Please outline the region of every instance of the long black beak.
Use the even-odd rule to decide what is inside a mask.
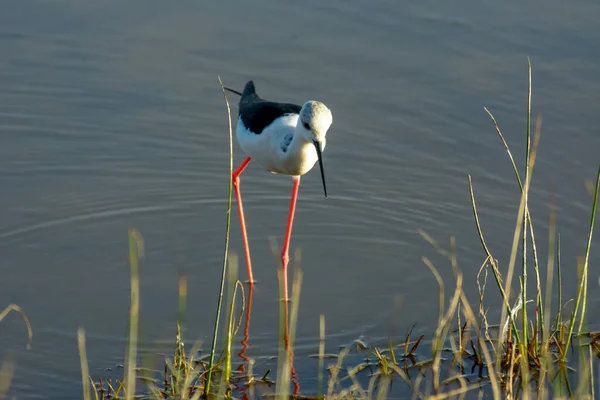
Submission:
[[[323,185],[324,190],[325,198],[327,198],[327,192],[325,180],[324,170],[323,168],[322,155],[320,142],[316,140],[312,140],[317,152],[318,158],[321,174]]]
[[[226,87],[223,88],[228,91],[238,95],[241,96],[242,96],[242,92],[241,94],[240,92],[230,88]]]

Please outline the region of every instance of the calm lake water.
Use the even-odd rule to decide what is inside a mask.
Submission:
[[[430,1],[321,2],[310,0],[288,4],[256,0],[252,2],[58,1],[2,1],[0,18],[0,308],[15,302],[27,312],[35,331],[31,350],[25,350],[26,331],[16,313],[0,323],[0,359],[13,358],[17,364],[11,392],[19,398],[77,398],[81,390],[76,327],[85,326],[90,370],[94,376],[119,377],[123,360],[129,301],[129,271],[127,263],[127,228],[136,227],[145,238],[146,255],[141,272],[143,354],[171,351],[177,313],[178,272],[187,274],[189,291],[185,338],[210,340],[220,277],[228,179],[228,137],[226,112],[217,77],[238,90],[249,78],[255,81],[259,94],[268,99],[299,103],[315,98],[326,103],[334,114],[324,158],[330,197],[325,201],[317,168],[302,180],[291,249],[302,248],[303,281],[295,365],[307,393],[315,386],[314,361],[306,356],[318,352],[319,314],[326,315],[328,353],[359,337],[369,342],[384,342],[388,334],[400,336],[417,321],[416,333],[431,336],[437,317],[437,283],[420,258],[430,258],[451,288],[453,275],[449,263],[417,234],[420,228],[444,244],[454,235],[468,295],[476,293],[475,276],[484,258],[472,218],[466,177],[471,174],[488,243],[503,267],[507,265],[519,194],[507,155],[483,107],[493,111],[521,167],[524,154],[528,55],[533,63],[533,115],[543,115],[542,139],[530,197],[542,262],[546,260],[549,204],[557,204],[566,294],[574,294],[576,259],[584,250],[592,202],[584,183],[595,178],[600,155],[598,105],[600,98],[600,5],[592,0],[511,2],[489,1],[444,2]],[[258,359],[254,370],[262,374],[277,353],[277,268],[269,244],[269,235],[283,239],[292,180],[268,173],[252,163],[241,179],[256,279],[248,356]],[[600,307],[598,235],[594,241],[590,269],[590,310]],[[236,211],[232,215],[232,251],[243,254]],[[490,315],[497,315],[498,296],[490,290]],[[236,144],[235,164],[244,158]],[[247,279],[243,262],[239,278]]]

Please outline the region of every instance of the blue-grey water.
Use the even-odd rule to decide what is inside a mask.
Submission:
[[[374,344],[390,335],[401,336],[417,321],[416,333],[432,335],[438,314],[437,283],[421,257],[431,258],[452,290],[451,264],[417,233],[420,228],[446,246],[454,235],[467,293],[475,303],[475,275],[485,258],[473,221],[466,177],[471,174],[486,240],[503,268],[507,265],[520,195],[508,157],[483,106],[493,111],[520,167],[524,165],[527,92],[527,56],[533,63],[533,116],[543,116],[542,134],[530,198],[544,277],[550,204],[557,206],[566,297],[574,295],[577,257],[584,252],[592,200],[584,183],[594,179],[600,159],[599,104],[600,96],[600,5],[594,1],[469,1],[280,2],[257,0],[252,2],[68,1],[2,0],[0,14],[0,308],[15,302],[29,315],[34,333],[31,350],[26,350],[26,329],[15,313],[0,322],[0,361],[11,359],[17,365],[9,392],[19,398],[78,398],[81,386],[76,330],[85,327],[91,375],[119,377],[124,354],[129,300],[127,228],[137,228],[145,239],[145,257],[141,269],[141,327],[144,355],[170,351],[175,329],[178,273],[186,273],[189,291],[185,335],[189,347],[195,339],[210,340],[221,271],[229,168],[227,116],[217,76],[228,86],[240,89],[249,78],[255,80],[259,94],[268,99],[299,103],[313,98],[325,102],[334,114],[324,158],[330,197],[325,201],[317,169],[302,179],[291,249],[302,248],[303,281],[295,356],[300,382],[309,394],[315,386],[314,361],[306,356],[318,351],[319,315],[325,314],[328,353],[359,337]],[[261,375],[277,349],[277,265],[272,255],[268,237],[283,238],[291,188],[289,177],[271,175],[252,163],[241,179],[256,285],[247,356],[258,359],[255,369]],[[594,239],[590,263],[589,310],[600,308],[598,239]],[[236,209],[232,214],[231,251],[243,254]],[[498,296],[489,284],[490,316],[498,316]],[[235,164],[244,157],[235,144]],[[245,265],[240,263],[240,279],[246,280]]]

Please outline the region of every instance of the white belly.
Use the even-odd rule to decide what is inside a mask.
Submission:
[[[269,172],[295,176],[303,175],[313,168],[318,158],[316,151],[313,144],[300,138],[295,138],[295,141],[291,142],[297,125],[298,115],[291,115],[280,118],[263,130],[262,134],[256,134],[248,130],[240,119],[237,121],[236,135],[239,145],[245,153]]]

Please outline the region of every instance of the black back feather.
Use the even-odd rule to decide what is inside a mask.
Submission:
[[[301,106],[289,103],[280,103],[267,101],[260,98],[256,92],[254,83],[251,79],[245,86],[239,104],[239,117],[247,128],[252,132],[256,134],[261,134],[265,128],[269,126],[276,119],[284,115],[299,114]]]

